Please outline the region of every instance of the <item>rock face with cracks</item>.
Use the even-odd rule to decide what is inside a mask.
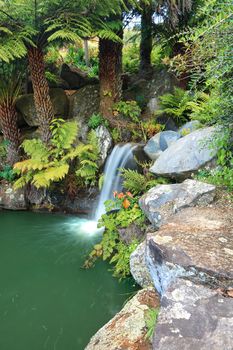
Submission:
[[[170,284],[178,277],[184,277],[193,281],[216,287],[228,288],[233,285],[233,221],[232,210],[228,209],[204,208],[187,208],[172,217],[166,224],[161,227],[159,231],[148,236],[146,252],[146,259],[155,287],[162,296]]]
[[[154,334],[153,341],[153,350],[233,350],[233,298],[227,298],[223,296],[215,291],[201,285],[197,285],[189,281],[179,279],[168,289],[162,298],[160,312]]]
[[[179,184],[175,184],[159,185],[151,189],[140,198],[139,205],[155,228],[158,228],[164,223],[175,213],[186,207],[191,207],[199,205],[206,205],[212,202],[214,198],[215,194],[215,186],[198,181],[189,179],[186,179],[183,183]]]

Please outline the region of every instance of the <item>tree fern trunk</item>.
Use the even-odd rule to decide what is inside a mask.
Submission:
[[[49,86],[45,76],[45,70],[44,57],[43,53],[41,49],[36,47],[31,47],[28,51],[28,56],[34,95],[35,106],[38,120],[39,120],[39,128],[41,133],[41,137],[44,142],[48,143],[51,137],[50,126],[51,121],[54,117],[54,112],[53,107],[49,93]]]
[[[141,5],[142,9],[141,20],[141,31],[140,52],[140,71],[142,72],[147,71],[151,69],[151,63],[152,41],[152,18],[153,14],[152,3],[151,0],[149,4],[142,3]]]
[[[7,149],[7,163],[11,165],[18,161],[19,158],[18,151],[20,143],[20,135],[19,130],[17,126],[17,113],[14,104],[11,103],[11,101],[6,101],[0,104],[0,123],[4,139],[8,142]]]
[[[99,44],[99,68],[100,90],[100,113],[111,122],[113,119],[113,115],[112,111],[114,103],[118,102],[121,99],[122,91],[122,43],[114,42],[110,40],[104,39],[100,39]],[[123,30],[120,34],[121,37],[123,37]]]

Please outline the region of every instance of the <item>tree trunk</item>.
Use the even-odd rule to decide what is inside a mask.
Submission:
[[[150,0],[150,4],[146,4],[142,3],[141,5],[142,9],[141,20],[141,32],[140,53],[140,71],[143,72],[147,71],[151,69],[151,63],[152,41],[152,22],[153,12],[152,3]]]
[[[43,53],[41,49],[36,47],[31,47],[28,51],[29,67],[30,69],[33,88],[35,105],[38,121],[39,119],[39,129],[41,133],[41,137],[44,142],[48,143],[51,137],[50,124],[54,116],[54,111],[53,107],[49,93],[49,86],[45,76],[45,70],[44,57]]]
[[[112,112],[113,106],[116,102],[120,101],[122,93],[122,47],[123,47],[122,43],[114,42],[110,40],[104,39],[100,39],[99,44],[99,68],[100,90],[100,113],[111,122],[113,119],[113,114]],[[119,35],[123,39],[123,29]]]
[[[10,100],[1,103],[0,108],[0,122],[4,139],[8,142],[7,149],[7,163],[11,165],[12,165],[17,162],[19,158],[18,151],[20,143],[20,135],[19,130],[17,126],[17,114],[14,103],[13,105]]]

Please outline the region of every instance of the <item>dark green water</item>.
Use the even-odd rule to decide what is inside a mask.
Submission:
[[[73,217],[23,212],[0,212],[0,350],[83,350],[94,333],[120,310],[125,300],[131,296],[133,289],[129,282],[120,283],[112,277],[107,264],[99,262],[94,269],[84,270],[80,268],[84,260],[85,255],[98,237],[80,231],[80,224],[84,220]]]

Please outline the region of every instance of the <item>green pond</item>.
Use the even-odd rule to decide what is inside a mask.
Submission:
[[[70,216],[24,212],[10,212],[0,211],[0,218],[0,350],[83,350],[94,333],[120,310],[125,301],[133,294],[136,288],[132,285],[132,281],[118,282],[111,274],[109,265],[102,262],[97,263],[95,269],[85,270],[81,268],[86,254],[101,233],[93,233],[93,225],[84,219]]]

